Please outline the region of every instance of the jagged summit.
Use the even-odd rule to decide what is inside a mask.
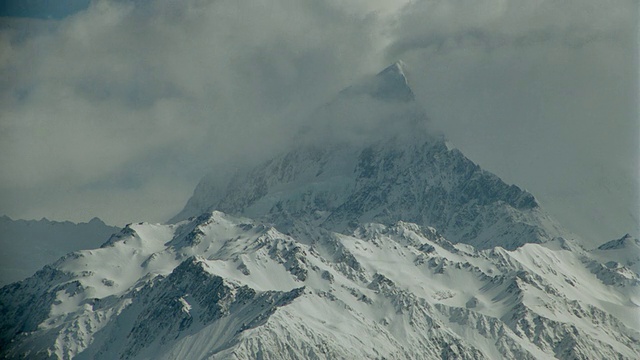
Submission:
[[[378,73],[378,75],[380,75],[388,71],[397,72],[403,77],[406,79],[407,77],[405,73],[405,68],[408,66],[401,60],[397,60],[397,61]]]
[[[433,136],[429,129],[429,121],[423,109],[417,101],[406,77],[405,65],[400,61],[389,66],[377,74],[368,76],[341,91],[334,97],[314,110],[301,122],[302,126],[292,142],[296,146],[315,146],[323,148],[346,145],[363,147],[381,141],[396,137],[426,139]]]
[[[406,65],[400,60],[386,68],[374,76],[366,79],[361,82],[342,91],[341,95],[359,95],[366,94],[378,100],[389,102],[411,102],[415,100],[415,96],[409,84],[405,71]]]
[[[406,142],[402,139],[394,138],[366,146],[316,147],[300,148],[269,161],[247,172],[239,173],[226,185],[212,184],[205,178],[198,186],[185,208],[173,221],[178,221],[211,210],[219,210],[227,213],[255,218],[274,223],[282,232],[299,222],[343,233],[351,233],[354,224],[365,222],[377,222],[388,225],[401,220],[435,228],[453,242],[467,243],[482,249],[497,246],[514,249],[524,244],[545,242],[564,234],[557,224],[542,211],[534,196],[514,185],[508,185],[494,175],[480,168],[456,149],[449,149],[442,140],[428,139],[417,142]]]
[[[407,66],[402,60],[398,60],[381,71],[376,75],[377,78],[384,82],[397,85],[398,88],[405,87],[409,90],[411,90],[408,79],[406,74],[406,70]]]
[[[185,207],[171,222],[183,220],[206,211],[217,210],[272,222],[284,231],[297,221],[348,234],[357,223],[372,221],[388,225],[401,220],[434,227],[452,241],[470,244],[479,248],[503,247],[511,250],[527,243],[544,242],[565,234],[554,221],[541,210],[534,196],[514,185],[508,185],[496,176],[480,168],[456,149],[450,147],[443,138],[429,133],[427,116],[414,98],[406,78],[403,62],[397,62],[376,75],[342,91],[335,100],[320,108],[305,135],[313,140],[254,168],[239,172],[225,184],[204,178]]]
[[[372,94],[376,98],[387,100],[393,100],[406,102],[415,100],[415,97],[407,79],[404,68],[405,66],[402,61],[398,61],[385,69],[379,73],[375,77],[378,81]]]
[[[612,240],[603,244],[598,247],[598,250],[611,250],[628,248],[633,247],[640,247],[640,241],[637,239],[635,239],[628,233],[619,239]]]
[[[591,251],[591,255],[609,268],[614,270],[626,277],[632,277],[640,275],[640,240],[628,234],[618,239],[609,241],[601,245],[597,248]]]

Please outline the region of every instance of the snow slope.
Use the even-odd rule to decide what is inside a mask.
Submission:
[[[359,225],[350,236],[316,228],[299,228],[292,238],[263,223],[215,212],[172,225],[136,224],[126,228],[98,249],[74,252],[26,280],[0,289],[1,356],[12,358],[144,359],[263,358],[268,359],[403,358],[443,358],[470,359],[525,358],[632,359],[640,357],[638,312],[638,275],[620,276],[619,271],[606,267],[596,268],[591,253],[561,239],[543,244],[527,244],[514,251],[497,248],[479,251],[468,245],[452,244],[432,229],[401,221],[391,226],[373,223]],[[615,279],[607,283],[601,277]]]
[[[621,238],[610,241],[591,251],[592,256],[599,260],[600,262],[605,263],[608,268],[618,269],[621,273],[625,273],[627,268],[631,270],[636,274],[640,273],[640,241],[627,234]]]
[[[401,64],[394,64],[374,77],[342,91],[336,99],[317,111],[319,128],[308,131],[312,139],[304,138],[296,149],[248,171],[240,172],[226,184],[221,184],[213,177],[202,179],[183,211],[174,218],[173,222],[199,215],[203,211],[217,210],[272,222],[284,232],[293,221],[304,221],[337,232],[347,231],[355,224],[372,221],[389,224],[402,220],[436,228],[452,241],[470,244],[483,249],[499,245],[512,250],[524,244],[548,241],[558,236],[572,237],[542,210],[533,195],[514,185],[508,185],[496,176],[482,169],[442,139],[430,133],[427,119],[415,101]],[[366,123],[366,129],[375,129],[379,126],[387,130],[367,135],[366,141],[336,133],[350,131],[340,126],[347,118],[349,123]],[[328,141],[321,135],[325,126],[335,130]],[[372,101],[377,106],[371,111]]]
[[[0,288],[0,358],[61,359],[494,359],[639,359],[640,351],[639,240],[626,236],[589,251],[545,213],[531,194],[483,170],[428,130],[426,118],[416,103],[400,62],[342,92],[314,115],[321,120],[302,132],[299,147],[255,168],[236,173],[226,185],[207,177],[199,184],[184,210],[168,224],[130,224],[97,249],[76,251],[47,266],[28,279]],[[338,127],[348,117],[353,128]]]

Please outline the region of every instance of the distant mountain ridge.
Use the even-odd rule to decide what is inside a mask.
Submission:
[[[45,218],[38,220],[14,220],[5,215],[0,217],[0,247],[2,251],[0,258],[0,286],[29,277],[43,266],[54,261],[70,252],[78,250],[98,247],[112,234],[118,232],[120,228],[107,225],[100,219],[94,218],[86,223],[79,223],[51,221]]]

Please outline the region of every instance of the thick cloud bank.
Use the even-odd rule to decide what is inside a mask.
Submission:
[[[263,159],[286,148],[308,119],[304,114],[331,99],[341,89],[401,58],[407,65],[411,86],[435,126],[474,160],[511,182],[519,183],[538,195],[551,211],[574,230],[598,223],[598,236],[616,237],[619,232],[637,232],[637,154],[638,144],[637,1],[527,1],[521,0],[465,1],[371,1],[255,0],[251,1],[165,0],[132,1],[100,0],[61,20],[0,19],[0,184],[1,212],[13,217],[85,220],[97,215],[114,224],[140,220],[164,221],[180,209],[200,177],[214,166],[225,169]]]

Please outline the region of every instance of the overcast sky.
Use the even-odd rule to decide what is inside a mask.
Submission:
[[[97,216],[114,225],[140,221],[165,221],[180,210],[202,176],[214,167],[227,170],[241,164],[259,161],[287,148],[293,133],[306,124],[304,115],[355,81],[401,58],[406,64],[411,86],[435,126],[470,158],[507,181],[528,189],[567,227],[596,242],[638,231],[638,1],[628,0],[486,0],[409,1],[267,0],[156,0],[136,1],[118,0],[68,1],[67,13],[58,6],[51,17],[42,11],[29,18],[6,7],[0,11],[0,114],[0,213],[14,217],[85,221]]]

